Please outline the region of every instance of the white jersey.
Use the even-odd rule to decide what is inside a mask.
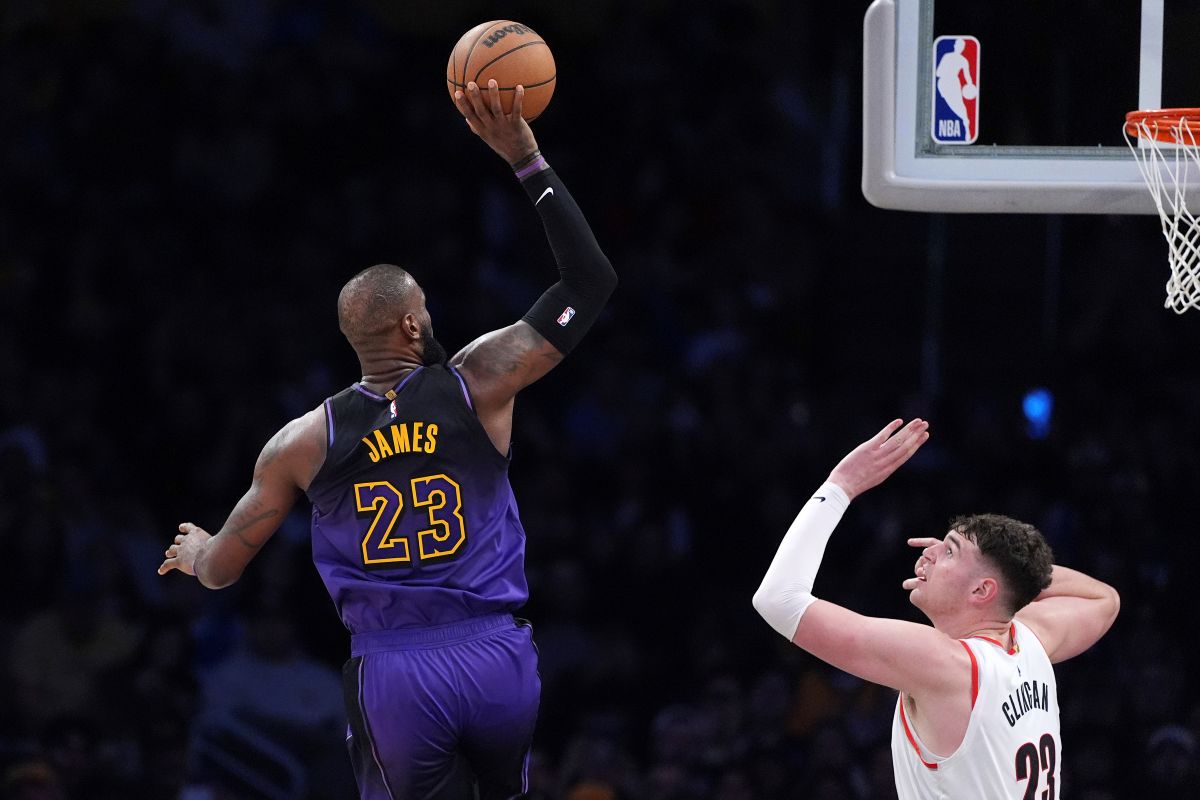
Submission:
[[[960,641],[971,655],[973,703],[965,738],[954,753],[944,756],[930,752],[908,720],[901,694],[892,727],[891,747],[898,798],[902,800],[1020,800],[1027,798],[1057,799],[1060,795],[1061,742],[1056,682],[1052,666],[1040,641],[1027,626],[1015,620],[1011,627],[1013,649],[1006,651],[997,641],[981,637]]]

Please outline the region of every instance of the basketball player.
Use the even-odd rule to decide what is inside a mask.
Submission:
[[[829,536],[852,498],[877,485],[911,457],[928,438],[928,424],[918,418],[903,426],[897,419],[845,457],[800,512],[785,537],[752,603],[773,628],[798,646],[841,670],[900,691],[891,735],[894,770],[899,799],[1058,797],[1062,756],[1054,664],[1084,652],[1108,630],[1118,613],[1119,597],[1114,589],[1078,572],[1052,564],[1051,551],[1035,527],[996,514],[955,519],[944,538],[910,538],[909,544],[922,548],[913,576],[902,583],[912,601],[934,626],[864,616],[812,596],[811,589]]]
[[[537,658],[529,627],[512,616],[529,594],[523,568],[525,537],[507,475],[515,395],[555,367],[592,326],[616,284],[616,276],[570,193],[539,152],[533,133],[522,117],[523,89],[517,86],[512,113],[503,114],[495,80],[484,94],[473,81],[455,102],[472,130],[509,164],[540,215],[561,277],[515,324],[486,334],[449,359],[434,337],[423,290],[407,272],[393,265],[377,265],[355,275],[338,297],[338,324],[359,357],[362,379],[280,430],[261,451],[250,488],[216,535],[184,522],[158,571],[181,570],[214,590],[234,583],[304,491],[312,502],[312,543],[315,564],[351,636],[351,658],[343,673],[351,733],[349,744],[361,796],[368,800],[458,797],[509,798],[525,791],[527,762],[540,695]],[[460,787],[462,774],[473,774],[477,786]]]

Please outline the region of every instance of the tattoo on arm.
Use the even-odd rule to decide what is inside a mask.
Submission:
[[[234,510],[222,531],[237,539],[246,549],[258,551],[278,525],[271,526],[267,536],[260,541],[255,541],[245,534],[261,522],[277,518],[282,510],[272,502],[271,497],[263,497],[264,491],[268,496],[275,493],[265,490],[264,484],[268,479],[273,464],[285,450],[288,439],[287,427],[276,434],[263,449],[256,464],[252,488]],[[272,505],[264,510],[264,505]]]
[[[518,392],[548,373],[563,360],[564,354],[528,323],[522,320],[510,326],[486,334],[465,347],[452,361],[452,365],[461,370],[470,387],[478,413],[486,414],[507,409],[511,412],[511,402]]]
[[[237,538],[239,542],[247,548],[253,550],[261,548],[263,542],[253,542],[244,535],[244,531],[262,521],[276,517],[279,513],[279,509],[270,509],[247,520],[241,521],[227,532]]]
[[[536,355],[553,366],[562,360],[563,354],[551,346],[543,336],[529,325],[514,325],[497,338],[487,354],[488,358],[484,365],[496,374],[511,375],[519,370],[530,366],[530,356]]]
[[[255,466],[255,478],[278,457],[283,448],[283,444],[285,428],[274,435],[263,448]]]

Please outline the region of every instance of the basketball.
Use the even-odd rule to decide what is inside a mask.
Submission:
[[[974,100],[977,96],[978,90],[976,84],[965,84],[962,89],[962,95],[965,100]]]
[[[480,24],[467,31],[453,48],[447,66],[446,80],[451,99],[457,90],[466,91],[466,83],[474,80],[485,94],[489,80],[496,79],[500,90],[502,107],[505,113],[511,113],[516,85],[522,85],[525,90],[522,115],[528,122],[534,120],[545,110],[553,94],[556,82],[556,69],[553,55],[544,40],[528,26],[509,20],[497,20]]]

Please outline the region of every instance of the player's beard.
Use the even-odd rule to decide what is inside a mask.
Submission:
[[[421,338],[423,345],[421,356],[423,364],[427,366],[442,365],[446,363],[448,359],[448,355],[445,349],[436,339],[433,335],[431,329],[427,326],[421,326]]]

